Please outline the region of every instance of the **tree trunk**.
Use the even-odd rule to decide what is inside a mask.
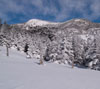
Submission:
[[[43,64],[43,57],[41,53],[40,54],[40,64]]]
[[[6,55],[9,56],[9,49],[7,45],[6,46]]]

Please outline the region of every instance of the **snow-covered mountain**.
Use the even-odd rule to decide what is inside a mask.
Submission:
[[[51,25],[58,25],[60,23],[56,23],[47,21],[36,19],[32,19],[28,21],[24,24],[23,28],[27,30],[30,30],[30,28],[37,27],[37,26],[44,27],[49,25],[53,26]]]
[[[25,23],[26,26],[34,27],[37,26],[42,26],[50,24],[57,24],[59,23],[55,23],[46,21],[36,19],[32,19]]]
[[[40,55],[42,55],[43,59],[47,61],[54,61],[58,60],[60,64],[61,63],[65,63],[66,59],[70,65],[74,64],[75,66],[82,67],[88,67],[92,69],[99,70],[100,70],[100,24],[98,23],[93,23],[85,19],[73,19],[69,21],[61,23],[54,23],[40,20],[34,19],[32,19],[25,23],[10,25],[11,26],[5,25],[0,25],[0,44],[3,45],[7,43],[8,44],[12,47],[13,46],[15,46],[18,50],[22,51],[25,49],[26,43],[29,47],[28,50],[28,54],[32,57],[41,59],[40,58]]]

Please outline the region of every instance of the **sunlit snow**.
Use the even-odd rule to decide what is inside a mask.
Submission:
[[[61,65],[54,63],[48,63],[44,62],[45,66],[43,65],[38,65],[39,60],[35,59],[26,59],[26,57],[24,53],[19,52],[14,49],[10,49],[10,55],[8,58],[6,55],[6,48],[0,46],[0,89],[99,89],[100,87],[100,72],[98,71],[86,69],[78,68],[74,67],[72,70],[71,66],[67,65]]]

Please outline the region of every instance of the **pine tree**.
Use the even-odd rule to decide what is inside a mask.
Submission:
[[[72,45],[73,55],[72,64],[72,68],[74,68],[74,61],[78,58],[76,56],[75,43],[75,36],[73,36],[72,39]]]
[[[27,43],[26,43],[24,48],[24,52],[28,55],[28,49],[29,47]]]

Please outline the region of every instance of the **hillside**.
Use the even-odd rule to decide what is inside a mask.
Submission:
[[[82,69],[74,67],[73,70],[68,64],[64,65],[60,65],[53,63],[49,63],[45,62],[44,64],[46,65],[40,65],[36,64],[40,61],[37,59],[26,59],[25,54],[26,53],[20,52],[19,52],[15,49],[10,49],[10,55],[8,58],[5,53],[6,53],[6,49],[3,45],[3,47],[0,46],[0,89],[99,89],[100,87],[99,85],[100,81],[100,72],[88,69]]]
[[[7,45],[10,47],[14,47],[18,50],[23,51],[25,51],[26,44],[28,46],[27,53],[27,55],[31,57],[31,58],[40,59],[47,61],[53,61],[51,62],[58,61],[60,62],[58,63],[65,63],[66,60],[70,65],[78,66],[79,67],[85,67],[90,68],[96,70],[100,70],[100,24],[91,22],[85,19],[74,19],[64,22],[60,23],[56,23],[45,21],[34,19],[33,19],[24,23],[18,24],[9,25],[5,24],[1,24],[0,27],[0,45]]]

